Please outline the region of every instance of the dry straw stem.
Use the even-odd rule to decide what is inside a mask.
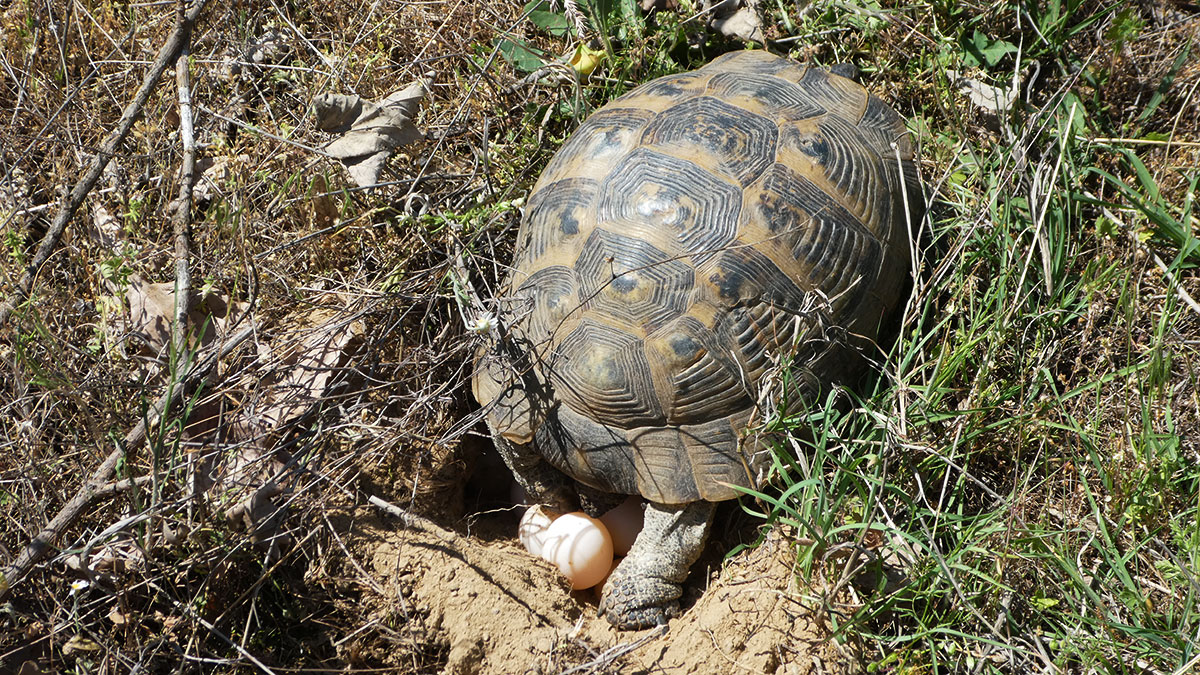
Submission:
[[[215,366],[221,358],[225,357],[255,333],[255,326],[250,326],[240,331],[200,361],[176,384],[170,387],[141,420],[124,438],[122,442],[105,460],[76,494],[27,546],[10,566],[0,571],[0,602],[4,602],[14,588],[45,555],[58,536],[76,522],[88,507],[100,499],[109,497],[136,486],[134,482],[121,481],[117,483],[110,483],[118,462],[146,441],[148,430],[157,425],[166,411],[176,407]]]
[[[577,673],[600,673],[609,672],[611,668],[617,666],[617,661],[622,657],[631,652],[652,641],[667,635],[669,630],[668,625],[660,625],[636,640],[617,644],[596,655],[593,660],[562,671],[559,675],[573,675]]]
[[[10,291],[9,296],[0,306],[0,326],[5,325],[15,309],[28,299],[38,270],[47,262],[61,240],[67,224],[81,205],[132,128],[162,75],[181,53],[190,38],[191,30],[205,4],[205,0],[196,0],[195,4],[181,16],[174,31],[160,50],[133,99],[126,107],[116,126],[98,150],[87,173],[70,191],[43,238],[33,259],[26,268],[15,288]]]
[[[266,675],[275,675],[276,671],[273,670],[236,641],[232,639],[212,622],[208,621],[203,617],[196,613],[193,609],[173,598],[170,593],[153,582],[148,582],[149,587],[156,591],[160,597],[167,598],[172,605],[182,613],[195,620],[211,633],[233,648],[242,657],[255,666],[258,670]]]

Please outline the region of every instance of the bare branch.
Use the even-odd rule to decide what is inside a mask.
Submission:
[[[43,557],[62,532],[72,526],[83,514],[86,509],[98,500],[119,494],[125,487],[122,483],[110,483],[118,462],[130,452],[145,442],[148,430],[158,423],[165,413],[178,405],[222,358],[230,353],[255,332],[255,326],[249,326],[236,334],[198,363],[175,386],[171,386],[97,469],[77,493],[26,547],[11,565],[0,571],[0,602],[6,600],[15,585],[24,579],[30,571]]]
[[[33,259],[26,268],[15,288],[10,291],[8,297],[0,306],[0,326],[6,324],[12,312],[29,298],[37,272],[49,259],[61,240],[67,224],[95,184],[140,115],[161,76],[179,55],[190,37],[192,27],[205,5],[205,0],[197,0],[190,10],[184,15],[152,64],[134,98],[126,107],[115,128],[101,145],[87,173],[73,188],[64,201],[41,242]]]
[[[176,77],[180,118],[180,134],[182,149],[178,196],[169,210],[173,226],[176,280],[175,285],[176,307],[172,338],[175,352],[180,363],[185,363],[187,317],[190,310],[189,235],[191,222],[192,194],[195,178],[195,145],[190,91],[189,60],[190,49],[185,38],[176,61]],[[184,10],[184,2],[180,0],[178,4],[179,22],[183,25],[190,25]]]

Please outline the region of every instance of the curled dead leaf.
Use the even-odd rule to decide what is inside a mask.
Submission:
[[[235,157],[224,156],[216,157],[204,157],[197,161],[197,167],[198,176],[194,184],[192,196],[193,200],[197,205],[202,207],[210,203],[224,193],[228,187],[228,183],[235,167],[249,162],[249,158],[246,154]]]
[[[713,13],[709,24],[713,29],[725,36],[747,42],[764,43],[765,39],[759,8],[759,0],[705,0],[702,4],[705,10]]]
[[[678,0],[641,0],[640,6],[643,12],[649,13],[655,11],[674,11],[678,6]]]
[[[175,314],[176,294],[173,282],[149,283],[135,275],[130,279],[126,297],[129,309],[129,318],[127,328],[129,336],[141,345],[141,352],[155,355],[160,353],[171,340],[171,325]],[[226,296],[210,292],[202,296],[193,289],[187,321],[187,330],[201,346],[208,345],[233,322],[243,315],[247,307],[246,303],[230,302]]]
[[[979,80],[963,76],[956,70],[947,70],[947,76],[959,92],[965,94],[971,103],[984,112],[993,115],[998,115],[1009,111],[1019,98],[1020,90],[1020,81],[1015,79],[1009,87],[999,87],[987,84]]]
[[[98,643],[78,633],[70,639],[62,648],[62,652],[65,657],[78,652],[88,652],[99,651],[103,649]]]
[[[91,241],[107,250],[116,250],[118,242],[122,239],[122,226],[120,222],[103,204],[95,203],[92,209],[92,218],[86,230],[86,234]]]
[[[252,71],[258,71],[264,66],[280,63],[286,60],[292,51],[286,35],[278,29],[270,28],[261,35],[248,40],[239,53],[229,55],[221,65],[220,71],[222,76],[228,80],[234,79],[241,75],[247,68]]]
[[[412,120],[417,114],[420,103],[428,94],[432,74],[428,78],[416,81],[377,104],[355,95],[323,94],[314,101],[318,128],[340,135],[323,149],[341,161],[357,185],[363,187],[376,184],[385,162],[395,149],[422,139],[424,135]]]
[[[120,611],[118,607],[114,606],[107,615],[107,618],[116,626],[120,627],[129,624],[129,617]]]
[[[216,473],[218,477],[214,489],[221,491],[227,504],[226,518],[250,532],[254,541],[278,541],[284,518],[287,488],[280,475],[285,463],[274,453],[275,446],[295,424],[318,408],[331,392],[337,375],[357,350],[365,333],[365,326],[359,321],[345,321],[345,308],[318,308],[300,319],[300,325],[272,343],[265,356],[275,371],[260,380],[260,386],[254,396],[241,407],[230,427],[229,439],[239,449]]]
[[[276,428],[296,420],[326,395],[332,379],[356,348],[365,332],[365,328],[361,321],[346,322],[342,313],[336,310],[318,309],[309,313],[305,320],[308,326],[301,331],[299,341],[273,345],[278,362],[289,365],[272,383],[264,400],[266,405],[259,408],[255,421],[260,427]]]
[[[311,222],[315,227],[322,228],[329,226],[338,220],[340,213],[337,202],[331,198],[330,187],[324,173],[317,173],[313,178],[310,184],[309,197],[304,206],[305,212]]]
[[[110,541],[104,543],[91,552],[87,560],[82,560],[77,556],[71,556],[67,561],[68,567],[81,570],[87,569],[94,573],[99,573],[109,576],[123,575],[141,569],[145,563],[145,554],[143,550],[136,542],[129,538],[124,538]]]

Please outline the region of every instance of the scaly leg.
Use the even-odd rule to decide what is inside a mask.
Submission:
[[[643,527],[627,557],[616,568],[605,585],[599,610],[618,629],[640,629],[662,624],[679,612],[678,600],[682,594],[682,584],[701,552],[707,536],[715,508],[715,503],[701,501],[682,505],[669,505],[647,502]]]
[[[578,509],[578,499],[573,488],[573,481],[547,462],[529,446],[512,442],[493,430],[493,438],[497,450],[531,501],[541,504],[558,513],[566,513]]]

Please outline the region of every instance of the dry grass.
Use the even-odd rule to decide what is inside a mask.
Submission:
[[[619,55],[583,89],[531,87],[495,47],[501,38],[559,54],[567,45],[523,18],[520,5],[437,0],[419,3],[215,4],[203,10],[189,55],[201,166],[212,180],[194,210],[189,265],[193,288],[242,312],[184,354],[156,348],[126,315],[129,288],[176,278],[168,205],[178,192],[181,149],[178,96],[165,78],[35,280],[31,297],[0,328],[0,562],[13,561],[170,388],[187,383],[188,366],[244,327],[255,329],[169,409],[105,479],[114,493],[94,500],[0,608],[0,672],[33,659],[47,671],[205,670],[389,667],[402,672],[437,672],[449,659],[446,636],[362,614],[378,582],[350,556],[334,522],[372,493],[448,524],[464,515],[463,481],[480,454],[466,378],[475,343],[464,325],[474,312],[456,269],[460,254],[478,294],[489,297],[508,260],[521,197],[579,117],[634,82],[703,60],[723,48],[684,10],[621,26]],[[1200,60],[1177,56],[1200,48],[1194,8],[1173,2],[1127,10],[1077,2],[1056,22],[1043,20],[1050,3],[815,3],[804,12],[773,10],[769,34],[798,57],[859,63],[868,84],[914,120],[933,203],[923,242],[925,257],[899,346],[864,415],[842,421],[811,461],[827,480],[780,503],[773,517],[847,528],[849,541],[910,552],[909,586],[826,603],[830,619],[864,638],[869,656],[890,672],[1022,671],[1166,672],[1196,660],[1196,625],[1200,536],[1194,531],[1200,409],[1196,379],[1200,318],[1186,298],[1200,298],[1195,264],[1157,229],[1154,208],[1189,223],[1200,147]],[[170,5],[48,2],[0,4],[0,215],[5,239],[0,284],[10,294],[67,193],[87,167],[175,24]],[[320,149],[331,137],[316,128],[311,101],[323,93],[352,93],[376,101],[429,72],[436,74],[417,123],[428,135],[391,158],[379,186],[361,190]],[[969,104],[947,72],[952,68],[1004,88],[1020,77],[1023,104],[999,119]],[[1115,148],[1136,149],[1162,196],[1150,210],[1131,209],[1129,196],[1097,170],[1138,187],[1137,171]],[[1021,48],[990,63],[965,65],[965,37],[977,31]],[[275,485],[252,518],[227,519],[266,477]],[[839,579],[820,548],[800,553],[809,567]],[[267,424],[282,399],[301,402],[279,425]],[[875,444],[870,462],[849,439]]]
[[[202,170],[217,161],[207,199],[196,204],[189,262],[194,285],[230,303],[251,303],[238,328],[254,324],[253,336],[223,359],[217,371],[149,430],[147,445],[126,455],[115,476],[154,476],[154,482],[98,501],[61,536],[42,567],[17,587],[0,644],[4,669],[27,660],[117,669],[183,662],[184,655],[240,655],[223,636],[249,636],[256,625],[272,625],[273,652],[282,663],[318,663],[336,656],[329,639],[310,646],[322,622],[346,625],[362,618],[337,586],[306,577],[340,557],[319,527],[324,509],[353,502],[360,484],[419,510],[449,516],[460,510],[464,456],[455,440],[471,427],[462,373],[471,347],[450,277],[452,253],[479,229],[511,227],[516,211],[491,206],[532,179],[540,152],[524,147],[539,130],[523,111],[527,94],[505,92],[515,78],[486,48],[496,34],[522,32],[519,8],[453,3],[351,6],[344,3],[297,10],[240,5],[207,7],[193,35],[190,60]],[[181,381],[187,368],[175,356],[140,344],[138,326],[124,321],[125,295],[136,279],[168,283],[175,277],[167,205],[177,190],[180,141],[175,87],[164,79],[48,263],[38,271],[33,295],[2,329],[4,362],[1,544],[9,562],[68,501],[170,383]],[[3,10],[3,169],[7,289],[15,282],[58,206],[128,100],[175,21],[171,6],[68,5],[13,5]],[[362,191],[348,182],[340,166],[314,151],[330,138],[315,128],[310,103],[319,93],[352,93],[378,100],[429,70],[437,75],[418,124],[428,136],[393,159],[380,187]],[[359,327],[351,349],[316,363],[328,380],[302,415],[275,429],[239,428],[229,422],[261,420],[314,330],[327,325]],[[283,529],[247,533],[221,517],[231,505],[223,491],[193,492],[226,477],[239,454],[265,447],[271,455],[250,455],[251,471],[274,474],[283,491],[270,500],[289,514]],[[127,565],[89,575],[64,568],[64,560],[90,543],[93,565]],[[262,536],[284,536],[301,545],[272,550]],[[527,156],[525,165],[512,167],[509,158],[514,143]],[[133,514],[145,515],[113,533],[100,532]],[[90,579],[91,588],[72,592],[70,583]],[[415,655],[440,648],[416,644]]]

